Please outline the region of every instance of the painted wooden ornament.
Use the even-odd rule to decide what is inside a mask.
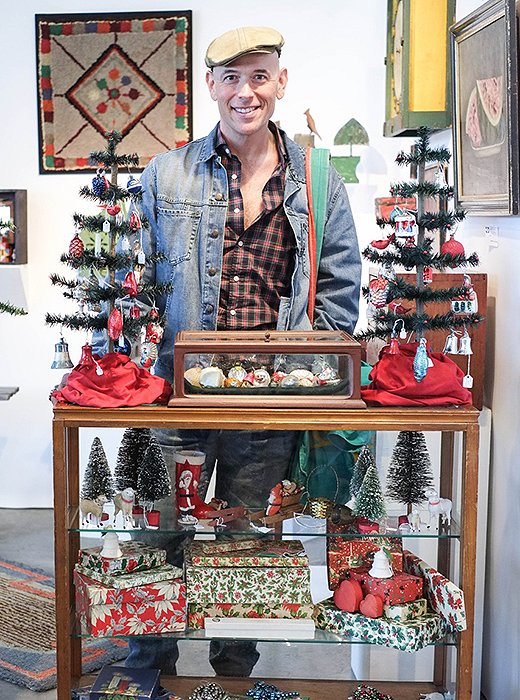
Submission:
[[[79,236],[77,232],[76,232],[69,245],[69,253],[71,256],[79,258],[83,254],[84,250],[84,244],[82,240]]]
[[[114,308],[109,316],[107,324],[107,329],[109,337],[113,340],[116,340],[121,335],[123,327],[123,318],[121,312],[118,308]]]
[[[375,619],[380,617],[383,615],[383,611],[384,605],[383,600],[380,596],[372,594],[368,594],[360,604],[360,612],[367,617]]]
[[[140,181],[132,176],[130,176],[128,180],[126,188],[132,194],[137,194],[141,192],[142,190],[142,185]]]

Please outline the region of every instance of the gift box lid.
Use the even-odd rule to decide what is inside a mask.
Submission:
[[[104,665],[91,688],[91,700],[123,700],[127,698],[133,698],[133,700],[154,700],[160,684],[160,673],[159,669],[143,668],[135,668],[113,665]]]
[[[244,567],[252,568],[259,567],[308,567],[309,563],[307,555],[301,541],[297,540],[257,540],[255,547],[224,552],[220,551],[211,552],[208,542],[204,543],[196,541],[189,546],[186,553],[186,565],[194,567],[231,567],[235,568]],[[240,547],[240,539],[236,543]]]

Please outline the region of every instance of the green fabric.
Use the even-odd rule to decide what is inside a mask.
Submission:
[[[313,204],[313,208],[316,236],[316,269],[318,271],[321,254],[326,215],[327,196],[328,186],[329,163],[330,153],[328,149],[311,148],[310,153],[311,185]]]

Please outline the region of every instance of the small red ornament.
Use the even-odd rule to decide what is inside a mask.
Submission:
[[[130,297],[136,297],[138,292],[138,288],[136,279],[135,275],[133,271],[129,271],[126,276],[122,284],[122,287]]]
[[[79,258],[83,254],[84,250],[84,244],[76,231],[74,236],[69,245],[69,253],[71,256]]]
[[[150,318],[154,319],[158,319],[159,317],[159,313],[156,307],[152,307],[152,308],[149,313]]]
[[[399,343],[397,338],[396,337],[392,337],[390,341],[390,347],[388,351],[388,354],[396,355],[401,353],[400,352]]]
[[[84,366],[89,367],[93,365],[94,361],[92,353],[92,348],[88,343],[81,347],[81,356],[79,361],[78,366]]]
[[[381,250],[382,250],[386,248],[394,241],[395,237],[395,233],[392,233],[388,238],[384,239],[375,240],[371,241],[370,245],[375,248]]]
[[[139,215],[135,211],[130,214],[129,220],[129,224],[131,228],[133,231],[137,231],[141,226],[141,221]]]
[[[443,243],[440,249],[441,254],[444,255],[448,254],[454,256],[465,255],[465,251],[463,245],[458,241],[454,238],[454,234],[452,233],[449,239]],[[451,264],[450,267],[454,268],[458,265],[454,264]]]
[[[141,311],[139,306],[135,303],[130,309],[129,314],[132,319],[139,319],[141,315]]]
[[[161,342],[164,331],[160,325],[156,323],[149,323],[146,327],[146,331],[145,342],[150,342],[155,344],[159,344]]]
[[[106,209],[108,214],[112,216],[116,215],[121,211],[121,207],[118,205],[111,205],[113,206],[108,206]]]
[[[109,316],[107,324],[107,329],[109,337],[113,340],[116,340],[121,335],[123,327],[123,318],[121,313],[119,309],[116,308],[115,307]]]
[[[433,281],[433,268],[426,265],[423,269],[423,283],[426,284],[431,284]]]

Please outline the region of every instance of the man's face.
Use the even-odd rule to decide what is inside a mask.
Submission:
[[[287,79],[286,68],[280,69],[277,53],[269,54],[252,53],[239,58],[227,66],[219,66],[207,72],[206,79],[211,96],[218,104],[221,120],[221,129],[224,136],[241,139],[257,133],[266,128],[275,108],[276,100],[283,96]]]

